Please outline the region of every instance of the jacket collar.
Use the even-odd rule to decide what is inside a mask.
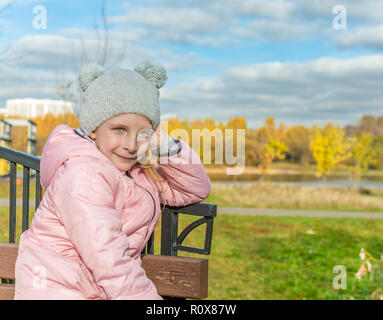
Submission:
[[[94,143],[96,142],[93,140],[84,133],[81,128],[76,128],[78,129],[74,129],[74,132],[84,138]]]

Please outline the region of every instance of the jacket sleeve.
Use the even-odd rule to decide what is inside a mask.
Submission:
[[[163,192],[160,192],[160,199],[162,204],[173,206],[184,206],[205,200],[210,193],[211,183],[204,167],[198,155],[187,143],[180,139],[177,140],[181,143],[181,150],[177,153],[168,157],[160,157],[160,162],[156,170],[166,181],[163,185]]]
[[[113,189],[117,184],[110,183],[111,178],[118,180],[114,173],[109,172],[101,173],[91,166],[79,165],[72,165],[64,169],[65,174],[56,177],[53,192],[54,201],[59,218],[64,226],[76,250],[100,287],[102,287],[108,299],[133,299],[137,300],[144,299],[150,300],[155,299],[163,299],[158,294],[154,284],[147,277],[140,263],[128,256],[129,243],[127,235],[122,232],[122,223],[120,211],[115,208],[113,200],[115,193]]]

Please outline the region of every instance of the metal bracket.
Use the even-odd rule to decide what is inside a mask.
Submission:
[[[217,206],[213,204],[201,203],[194,204],[182,207],[177,207],[165,206],[165,207],[162,213],[161,236],[161,255],[167,255],[176,256],[178,251],[184,251],[201,254],[208,255],[210,254],[213,229],[213,220],[217,213]],[[182,245],[183,242],[190,232],[202,224],[206,224],[206,227],[204,243],[204,248],[199,248]],[[178,236],[178,213],[203,217],[189,224]]]

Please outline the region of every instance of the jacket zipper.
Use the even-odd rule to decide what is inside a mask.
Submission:
[[[148,192],[151,197],[153,201],[154,207],[154,212],[148,224],[148,226],[143,242],[142,241],[139,247],[141,247],[146,238],[148,233],[149,227],[155,216],[156,210],[156,205],[155,200],[153,196],[150,192],[150,191],[143,187],[138,184],[137,183],[134,178],[130,175],[129,171],[126,171],[126,175],[132,179],[135,184],[143,189]],[[78,129],[74,129],[74,132],[81,137],[86,139],[94,143],[96,142],[94,141],[87,136],[82,130],[81,128],[76,128]],[[177,154],[181,149],[180,147],[179,150],[178,149]],[[176,142],[178,145],[178,140]]]
[[[148,224],[148,229],[147,227],[146,233],[144,237],[142,242],[140,244],[139,249],[140,249],[148,234],[149,229],[150,225],[153,220],[155,216],[156,210],[156,204],[155,200],[153,196],[150,192],[150,191],[145,188],[137,183],[133,177],[132,177],[128,171],[126,171],[126,175],[130,178],[132,179],[135,184],[143,189],[148,192],[148,193],[151,197],[153,201],[154,207],[154,211],[152,216]]]

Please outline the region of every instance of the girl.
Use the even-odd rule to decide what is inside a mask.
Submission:
[[[43,151],[40,166],[41,184],[45,191],[43,198],[33,218],[30,228],[21,235],[16,267],[15,299],[162,299],[152,282],[147,278],[141,264],[141,253],[155,226],[161,211],[160,205],[183,206],[204,200],[210,194],[210,181],[198,155],[182,139],[173,139],[161,130],[159,101],[159,90],[167,79],[165,70],[162,66],[145,61],[133,70],[118,70],[106,72],[96,64],[87,65],[80,71],[79,80],[81,91],[81,110],[79,116],[79,128],[75,130],[66,125],[59,125],[50,134]],[[160,161],[155,165],[142,163],[143,156],[158,152]],[[156,133],[149,139],[138,139],[141,133],[153,129]]]

